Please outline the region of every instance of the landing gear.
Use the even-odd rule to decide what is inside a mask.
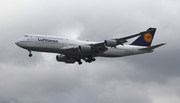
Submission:
[[[97,59],[93,58],[92,57],[92,61],[95,61]]]
[[[78,64],[81,65],[82,63],[82,61],[81,60],[77,60]]]
[[[84,58],[82,58],[84,61],[90,63],[95,61],[96,59],[90,55],[91,56],[88,56]],[[82,64],[81,57],[77,58],[76,60],[80,66]]]
[[[77,63],[80,65],[83,63],[81,61]]]
[[[90,56],[88,56],[88,57],[84,59],[84,61],[90,63],[96,60],[94,57]]]
[[[32,54],[29,54],[29,57],[32,57]]]
[[[31,50],[27,50],[29,51],[29,57],[32,57]]]

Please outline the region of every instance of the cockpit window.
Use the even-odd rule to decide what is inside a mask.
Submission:
[[[30,37],[27,35],[23,36],[26,37]]]

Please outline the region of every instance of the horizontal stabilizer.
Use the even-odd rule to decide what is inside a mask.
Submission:
[[[152,46],[146,48],[138,49],[141,50],[152,50],[166,44],[167,43],[163,43],[161,44],[160,44]]]

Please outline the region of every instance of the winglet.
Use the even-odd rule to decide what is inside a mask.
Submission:
[[[147,31],[143,32],[141,36],[134,41],[131,45],[144,46],[150,46],[153,40],[154,35],[156,31],[156,28],[149,28]]]

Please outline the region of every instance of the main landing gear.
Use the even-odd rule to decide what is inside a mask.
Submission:
[[[84,61],[90,63],[95,61],[96,59],[94,57],[88,56],[88,57],[84,59]]]
[[[78,64],[81,65],[82,63],[82,61],[81,60],[77,60]]]
[[[93,58],[95,57],[89,56],[83,59],[86,63],[87,62],[90,63],[95,61],[97,59]],[[81,59],[77,60],[78,64],[81,65],[82,63]]]
[[[30,57],[34,56],[31,54],[31,50],[27,50],[29,51],[29,57]]]

